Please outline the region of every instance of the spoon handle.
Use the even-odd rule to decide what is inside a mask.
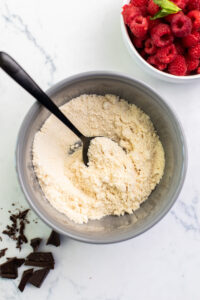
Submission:
[[[34,81],[24,70],[13,58],[6,53],[4,52],[0,52],[0,67],[12,78],[22,87],[35,98],[53,114],[72,130],[81,140],[83,139],[83,135],[82,134],[67,118],[61,111],[53,102],[41,89]]]

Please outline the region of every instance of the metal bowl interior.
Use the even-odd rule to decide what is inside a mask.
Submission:
[[[185,175],[187,162],[186,148],[182,131],[179,123],[171,110],[158,94],[145,85],[131,78],[122,75],[103,72],[94,72],[77,75],[65,80],[51,88],[48,92],[57,105],[61,105],[82,94],[96,94],[103,95],[109,93],[115,94],[125,99],[130,103],[134,103],[150,116],[159,135],[165,151],[166,165],[164,175],[160,183],[152,193],[146,202],[142,204],[141,208],[131,215],[126,215],[118,217],[114,216],[109,216],[97,221],[90,221],[86,224],[81,225],[76,224],[65,216],[54,209],[46,199],[40,187],[34,172],[32,162],[32,145],[35,133],[40,129],[42,125],[49,115],[49,112],[39,104],[35,103],[29,111],[22,124],[18,137],[16,152],[16,165],[19,181],[26,198],[30,205],[34,210],[46,223],[57,231],[78,240],[93,243],[111,243],[126,240],[136,236],[144,232],[158,222],[168,211],[175,201],[182,187]]]

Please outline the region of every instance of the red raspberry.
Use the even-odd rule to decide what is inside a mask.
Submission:
[[[148,22],[146,18],[142,16],[136,16],[132,22],[131,21],[130,28],[131,30],[134,35],[139,38],[144,38],[148,30]]]
[[[156,56],[158,60],[162,63],[168,64],[172,62],[176,57],[177,56],[177,52],[176,48],[173,43],[172,45],[171,45],[158,49]]]
[[[171,22],[171,26],[173,34],[177,37],[184,37],[191,33],[192,27],[192,23],[189,17],[188,17],[181,13],[180,15],[179,13],[174,15]]]
[[[188,14],[188,16],[191,20],[193,29],[196,30],[200,30],[200,11],[194,10],[192,12],[191,10]]]
[[[130,24],[136,16],[140,15],[141,14],[139,9],[129,4],[130,5],[125,5],[124,4],[122,13],[124,20],[125,24],[130,25]]]
[[[165,64],[161,63],[157,60],[156,55],[152,55],[154,56],[149,56],[149,58],[147,60],[148,63],[152,65],[156,68],[160,70],[161,71],[162,71],[167,68],[167,64]]]
[[[144,50],[147,54],[151,55],[156,53],[157,49],[157,48],[153,43],[151,38],[147,39],[145,42],[145,46]]]
[[[169,23],[171,23],[171,22],[173,18],[177,13],[175,14],[171,14],[165,17],[164,19]]]
[[[144,50],[144,49],[140,50],[139,51],[139,52],[143,59],[144,58],[146,60],[148,56]]]
[[[158,5],[154,3],[154,1],[153,0],[149,0],[147,8],[148,13],[152,16],[154,16],[160,9]]]
[[[147,6],[148,2],[148,0],[131,0],[131,4],[132,4],[137,7]]]
[[[174,43],[178,54],[183,55],[184,55],[185,51],[185,49],[181,43],[180,41],[175,41],[175,43]]]
[[[140,6],[142,7],[138,7],[140,11],[142,16],[146,17],[148,13],[147,10],[147,6]]]
[[[188,11],[195,10],[200,10],[200,0],[189,0],[188,2],[187,9],[188,7]]]
[[[188,57],[186,59],[187,68],[187,72],[190,72],[196,70],[199,65],[199,59],[195,59]]]
[[[170,74],[178,76],[182,76],[186,75],[187,69],[186,61],[184,57],[180,55],[177,55],[175,59],[169,64],[168,71]]]
[[[183,8],[183,13],[186,13],[184,14],[188,13],[188,7],[187,7],[189,0],[185,0],[186,5],[184,9]]]
[[[138,38],[134,36],[132,40],[135,47],[138,48],[143,48],[143,41],[145,41],[141,38]]]
[[[182,39],[183,46],[187,48],[193,47],[194,46],[198,44],[200,40],[200,33],[198,32],[194,32],[190,34]]]
[[[160,19],[151,20],[150,17],[150,16],[147,17],[148,23],[148,27],[150,31],[154,26],[155,26],[161,23]]]
[[[151,31],[151,36],[154,44],[158,47],[163,47],[168,45],[172,43],[173,41],[173,36],[171,32],[170,26],[166,24],[158,24],[158,25],[153,27]]]
[[[186,1],[184,0],[173,0],[171,1],[179,7],[179,8],[184,9],[186,6]]]
[[[157,62],[157,65],[155,65],[156,68],[161,71],[165,70],[167,68],[167,64],[162,64],[164,63]]]
[[[169,23],[171,23],[174,16],[177,15],[184,15],[182,11],[180,11],[176,13],[173,13],[163,18]]]
[[[200,74],[200,66],[197,70],[197,74]]]
[[[188,53],[191,58],[198,59],[200,58],[200,44],[197,44],[196,46],[189,48]]]

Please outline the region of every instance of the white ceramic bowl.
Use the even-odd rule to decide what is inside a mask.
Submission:
[[[190,83],[195,81],[200,80],[200,74],[198,75],[184,76],[177,76],[166,73],[155,68],[145,61],[142,57],[138,52],[132,42],[130,38],[125,24],[123,18],[122,13],[121,16],[121,27],[123,39],[128,50],[131,56],[136,62],[136,63],[149,73],[151,75],[158,78],[169,82],[176,83]],[[123,0],[122,2],[122,6],[129,3],[131,1],[129,0]]]

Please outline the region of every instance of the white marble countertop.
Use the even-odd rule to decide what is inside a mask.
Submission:
[[[151,78],[140,70],[131,59],[123,43],[120,30],[119,14],[121,4],[120,0],[103,0],[99,1],[89,0],[60,0],[56,1],[48,0],[17,0],[0,0],[0,49],[6,51],[15,57],[33,77],[45,89],[67,76],[84,71],[95,70],[110,70],[123,72],[147,83],[161,94],[177,113],[183,125],[186,135],[189,151],[189,167],[184,187],[176,204],[164,219],[149,231],[135,239],[118,244],[100,246],[80,243],[67,238],[62,238],[62,247],[53,249],[49,247],[55,255],[56,261],[56,269],[49,274],[41,289],[28,286],[22,295],[17,289],[18,279],[14,281],[1,278],[0,289],[0,300],[22,300],[26,299],[51,300],[57,299],[84,300],[189,300],[199,300],[200,264],[200,185],[199,181],[200,157],[200,84],[174,85]],[[13,209],[12,203],[17,202],[19,206],[28,207],[18,184],[15,171],[14,154],[17,133],[24,116],[34,100],[2,72],[0,72],[0,135],[1,139],[0,156],[0,208],[0,222],[1,230],[7,224],[8,210]],[[29,238],[39,235],[46,238],[51,230],[39,220],[38,224],[27,227],[27,234]],[[16,253],[13,243],[4,237],[0,247],[9,246],[7,256],[15,255],[22,256],[30,251],[30,246],[24,247],[21,253]]]

